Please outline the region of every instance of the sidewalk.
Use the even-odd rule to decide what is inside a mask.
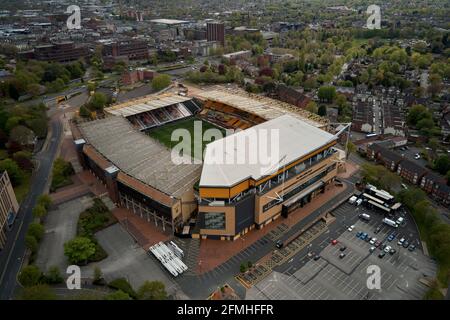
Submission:
[[[289,229],[301,221],[310,216],[314,211],[319,210],[320,214],[329,211],[325,208],[333,198],[334,199],[347,190],[347,186],[345,184],[344,187],[331,186],[324,194],[320,194],[309,203],[302,208],[296,210],[286,218],[281,217],[260,230],[254,229],[249,232],[241,238],[234,241],[223,241],[207,239],[201,241],[199,258],[202,262],[201,269],[197,269],[197,272],[205,273],[212,270],[257,241],[274,229],[283,224],[287,225]]]

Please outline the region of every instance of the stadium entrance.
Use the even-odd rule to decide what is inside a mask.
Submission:
[[[308,188],[302,192],[282,205],[282,209],[281,214],[284,218],[287,218],[289,214],[299,208],[303,207],[313,199],[317,194],[325,192],[325,184],[322,180]]]

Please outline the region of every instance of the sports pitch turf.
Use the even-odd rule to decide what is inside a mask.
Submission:
[[[189,135],[191,140],[191,149],[186,148],[185,152],[192,155],[192,157],[199,158],[196,152],[201,145],[202,150],[201,155],[203,155],[204,150],[206,146],[210,141],[203,141],[203,136],[206,130],[211,129],[218,129],[222,132],[223,138],[225,135],[225,130],[214,125],[201,119],[196,117],[193,117],[188,119],[182,120],[159,127],[147,132],[149,136],[159,141],[166,146],[171,149],[182,141],[181,138],[177,141],[172,141],[172,133],[177,129],[185,129],[189,131]],[[197,137],[194,136],[194,124],[195,120],[201,122],[201,136]],[[195,143],[196,141],[200,141],[201,138],[201,143]]]

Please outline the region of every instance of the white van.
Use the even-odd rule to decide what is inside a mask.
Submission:
[[[360,214],[359,217],[364,220],[369,221],[370,221],[370,217],[371,219],[370,215],[363,213],[364,214]]]
[[[398,226],[398,224],[394,221],[387,218],[385,218],[381,221],[384,223],[395,228],[399,227]]]
[[[357,200],[358,198],[356,196],[352,196],[349,200],[350,205],[351,204],[354,204]]]

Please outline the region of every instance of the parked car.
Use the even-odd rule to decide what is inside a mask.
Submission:
[[[365,239],[366,242],[370,242],[371,238],[370,236],[367,236]]]
[[[380,258],[382,258],[387,254],[383,251],[381,251],[378,256]]]
[[[341,248],[339,249],[341,252],[346,250],[347,247],[345,246],[341,246],[343,247],[339,247]]]
[[[414,244],[411,244],[408,249],[410,252],[414,251],[416,247]]]
[[[351,225],[347,230],[350,232],[352,232],[355,226],[353,225]]]
[[[390,242],[393,240],[395,239],[393,238],[395,238],[393,234],[392,234],[388,236],[387,240]]]
[[[405,248],[408,248],[409,244],[409,242],[407,241],[405,241],[402,246]]]
[[[361,231],[360,231],[356,233],[356,237],[359,238],[361,237],[362,233]]]
[[[342,252],[339,256],[340,259],[344,258],[346,255],[346,254]]]
[[[387,246],[387,244],[382,244],[382,247],[381,245],[380,250],[384,250]]]
[[[313,259],[315,261],[319,260],[320,258],[320,256],[319,255],[315,255]]]
[[[392,255],[396,253],[396,249],[392,248],[393,249],[390,249],[389,253]]]
[[[402,245],[404,243],[405,239],[406,238],[401,238],[397,243],[398,245]]]
[[[375,247],[379,247],[381,244],[381,242],[380,241],[376,241],[374,245]]]
[[[400,225],[403,223],[404,219],[403,217],[399,217],[396,221],[397,224]]]
[[[384,250],[383,251],[387,253],[389,253],[389,251],[393,248],[390,246],[386,246]]]
[[[374,245],[377,240],[377,238],[372,238],[369,243],[373,245],[373,243]]]
[[[283,242],[280,240],[279,239],[276,243],[276,247],[279,249],[281,249],[283,246]]]
[[[335,245],[339,242],[335,239],[331,241],[332,246],[333,245]]]
[[[370,246],[369,252],[372,253],[375,251],[376,247],[372,246],[371,248]]]

